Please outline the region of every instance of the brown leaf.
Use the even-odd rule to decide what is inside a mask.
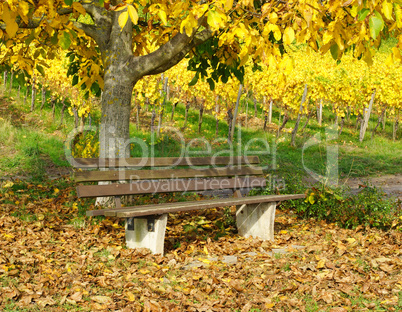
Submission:
[[[241,292],[245,290],[244,289],[241,285],[241,282],[238,280],[231,280],[229,283],[229,285],[237,291]]]
[[[246,305],[245,304],[241,310],[241,312],[249,312],[252,307],[252,303],[250,302],[249,301]]]
[[[75,301],[75,302],[79,302],[82,301],[82,293],[80,292],[75,292],[74,294],[69,297],[69,299]]]
[[[90,299],[98,303],[103,304],[108,304],[113,302],[112,298],[111,298],[107,296],[93,296],[89,298],[92,298]]]
[[[47,305],[51,306],[56,304],[56,303],[51,297],[48,297],[39,299],[35,301],[39,304],[37,305],[39,305],[44,308]]]
[[[331,308],[330,311],[331,312],[347,312],[348,310],[342,307],[333,307],[335,308]]]

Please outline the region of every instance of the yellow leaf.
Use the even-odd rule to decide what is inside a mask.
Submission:
[[[85,16],[86,15],[86,11],[85,10],[81,3],[77,2],[73,2],[72,7],[73,9],[77,11],[81,14]]]
[[[392,51],[393,59],[398,62],[401,62],[402,58],[400,52],[400,51],[397,47],[393,47],[395,48],[392,48]]]
[[[325,260],[323,259],[319,261],[316,268],[319,269],[321,269],[325,267]]]
[[[128,20],[128,12],[124,12],[122,13],[121,13],[118,19],[118,22],[122,30],[126,24]]]
[[[283,37],[284,44],[290,45],[288,44],[290,44],[294,41],[295,37],[295,35],[294,31],[292,27],[287,27],[284,32]]]
[[[136,298],[134,294],[130,292],[126,292],[125,294],[127,298],[128,301],[133,302],[137,299]]]
[[[231,0],[226,0],[225,5],[225,10],[230,10],[233,6],[233,2],[235,1]]]
[[[165,26],[167,25],[167,16],[165,11],[161,10],[159,10],[158,13],[158,15]]]
[[[135,23],[135,26],[138,22],[139,17],[137,11],[134,7],[135,6],[129,5],[128,6],[128,12],[131,19],[134,25]]]
[[[3,14],[2,18],[6,25],[6,31],[9,37],[12,38],[15,36],[19,28],[17,23],[16,22],[16,18],[17,14],[16,13],[9,10],[8,5],[3,5]]]
[[[11,181],[7,181],[3,186],[3,188],[9,188],[13,186],[15,184]]]
[[[29,21],[27,17],[27,16],[29,12],[29,5],[28,3],[24,1],[20,1],[19,3],[19,7],[18,7],[20,14],[21,17],[25,23],[28,23]]]
[[[383,1],[382,6],[382,10],[383,12],[385,17],[389,20],[393,20],[392,15],[393,7],[392,3],[387,1]]]

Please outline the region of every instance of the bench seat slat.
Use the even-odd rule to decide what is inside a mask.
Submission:
[[[261,177],[247,177],[243,178],[222,178],[200,179],[182,179],[164,180],[140,181],[124,184],[92,185],[81,185],[77,187],[77,194],[80,198],[85,197],[89,198],[94,197],[117,196],[159,193],[182,192],[195,192],[207,190],[247,188],[252,188],[263,187],[267,184],[265,178]]]
[[[126,170],[94,171],[76,172],[74,178],[76,182],[110,181],[133,180],[168,179],[186,178],[217,177],[245,176],[249,175],[258,176],[262,176],[264,171],[259,167],[223,167],[219,168],[189,169],[171,169],[149,170]]]
[[[219,165],[238,165],[259,164],[259,160],[258,156],[218,156],[214,157],[160,157],[156,158],[148,157],[111,159],[105,158],[106,159],[92,158],[74,158],[74,168],[86,168],[86,169],[103,167],[101,168],[132,167],[157,167],[180,166],[196,166]]]
[[[87,216],[93,216],[102,215],[116,217],[137,217],[177,212],[221,207],[246,204],[256,204],[266,202],[278,202],[286,200],[305,198],[305,194],[290,194],[285,195],[264,195],[248,197],[221,199],[204,200],[198,201],[182,202],[148,205],[127,207],[116,209],[104,209],[87,211]]]

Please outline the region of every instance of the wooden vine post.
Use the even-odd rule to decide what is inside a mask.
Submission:
[[[33,112],[35,108],[36,89],[35,78],[34,76],[33,78],[32,84],[31,99],[31,107],[30,111]]]
[[[322,126],[322,115],[323,107],[322,103],[323,105],[323,101],[321,98],[320,103],[318,108],[317,117],[319,126]]]
[[[219,96],[216,96],[215,99],[216,104],[215,107],[215,114],[216,122],[215,133],[215,137],[217,137],[219,132],[219,116],[218,118],[219,112]]]
[[[359,141],[362,142],[364,138],[368,125],[372,108],[374,100],[376,94],[376,90],[374,89],[369,105],[368,109],[365,109],[363,118],[362,119],[362,125],[360,129]]]
[[[239,105],[242,92],[243,86],[241,83],[239,86],[238,94],[237,98],[236,103],[234,114],[232,119],[232,123],[230,131],[230,136],[229,134],[230,139],[230,143],[233,140],[235,128]]]
[[[273,105],[273,101],[272,97],[271,97],[269,105],[268,119],[268,123],[271,124],[272,122],[272,115]]]
[[[199,115],[198,130],[198,134],[202,133],[201,132],[201,129],[203,120],[204,106],[205,99],[204,101],[204,98],[201,102],[199,111]]]
[[[294,146],[295,146],[295,141],[296,135],[299,125],[303,110],[303,105],[306,100],[307,94],[307,85],[306,83],[304,90],[301,103],[300,106],[297,120],[294,128],[292,132],[291,145]]]

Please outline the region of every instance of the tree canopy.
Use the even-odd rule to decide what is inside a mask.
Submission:
[[[134,86],[141,77],[161,73],[175,65],[188,55],[192,58],[189,68],[198,72],[196,78],[208,76],[212,88],[213,82],[233,74],[241,80],[243,72],[241,68],[249,62],[272,64],[285,53],[285,47],[294,44],[303,44],[316,51],[330,52],[335,59],[340,59],[348,49],[354,57],[362,58],[370,64],[373,54],[383,39],[390,36],[400,38],[402,25],[402,1],[322,0],[308,0],[294,1],[274,0],[270,1],[230,0],[201,1],[105,0],[8,0],[0,2],[0,19],[4,22],[0,25],[1,47],[1,63],[22,71],[31,76],[35,67],[40,73],[44,70],[45,60],[56,56],[54,46],[69,50],[70,64],[69,74],[73,76],[73,81],[98,94],[103,88],[102,111],[101,150],[110,151],[115,155],[125,155],[127,151],[128,129],[132,91]],[[401,38],[393,50],[393,59],[400,61]],[[119,141],[124,151],[107,143],[111,137]],[[111,126],[115,127],[112,132],[105,129]]]

